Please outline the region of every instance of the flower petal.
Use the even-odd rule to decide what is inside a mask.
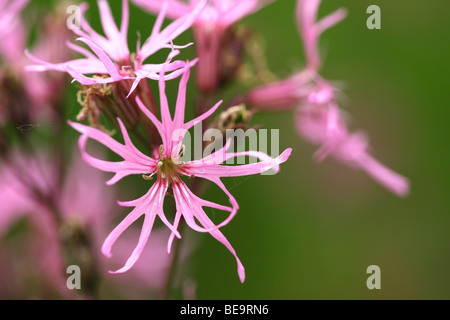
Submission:
[[[83,159],[91,165],[103,171],[117,173],[107,184],[111,184],[115,183],[124,177],[133,174],[147,174],[154,173],[157,164],[155,160],[146,156],[137,149],[132,143],[121,120],[119,118],[118,120],[126,144],[121,144],[100,130],[77,123],[69,121],[69,125],[82,134],[79,140],[79,144]],[[125,161],[116,162],[104,161],[91,156],[86,152],[86,145],[89,138],[94,140],[102,144],[123,158]]]
[[[163,215],[163,204],[168,185],[168,184],[158,180],[150,189],[148,193],[141,198],[128,203],[122,203],[122,205],[126,204],[127,206],[132,204],[135,208],[132,211],[110,234],[105,241],[102,247],[102,253],[108,257],[110,257],[112,247],[117,240],[124,231],[141,216],[145,214],[145,217],[139,241],[135,249],[122,268],[112,273],[122,273],[128,271],[135,263],[141,254],[150,235],[155,219],[157,215]]]
[[[152,33],[150,37],[146,40],[142,47],[141,53],[142,55],[142,59],[145,60],[150,56],[161,49],[166,45],[172,41],[181,34],[191,27],[196,20],[201,11],[205,8],[207,1],[205,0],[200,0],[193,10],[187,14],[169,24],[164,30]],[[165,11],[164,7],[165,5],[164,3],[159,15],[165,15]],[[158,30],[160,25],[156,24]]]
[[[172,0],[168,9],[167,13],[167,17],[171,19],[176,19],[186,15],[192,10],[189,4],[175,0]],[[151,1],[145,0],[132,0],[136,5],[147,10],[151,12],[156,13],[160,12],[165,1],[167,0],[155,0]]]
[[[274,159],[262,152],[254,151],[250,151],[235,153],[226,153],[223,158],[218,157],[217,159],[225,161],[234,157],[245,156],[254,157],[263,161],[244,165],[228,166],[221,165],[218,163],[210,162],[208,163],[201,160],[188,162],[185,163],[184,169],[183,173],[190,175],[204,178],[225,177],[233,177],[244,176],[263,173],[271,169],[278,173],[279,169],[279,165],[285,162],[291,156],[292,149],[288,148],[278,157]]]
[[[202,207],[206,206],[222,210],[231,211],[232,209],[227,207],[221,206],[201,199],[195,196],[187,187],[184,183],[180,182],[180,183],[173,184],[173,188],[177,207],[177,212],[181,212],[187,224],[193,229],[200,232],[208,232],[217,240],[226,246],[230,252],[234,255],[237,263],[238,273],[241,282],[244,282],[245,278],[245,270],[234,249],[225,237],[219,230],[223,223],[218,226],[214,224],[204,211]],[[194,218],[198,220],[202,227],[198,226],[195,222]]]
[[[115,63],[113,63],[111,59],[108,56],[101,48],[91,41],[87,39],[83,38],[79,38],[76,40],[83,42],[88,45],[91,49],[99,58],[104,65],[108,72],[115,81],[119,81],[126,78],[121,75],[120,74]]]

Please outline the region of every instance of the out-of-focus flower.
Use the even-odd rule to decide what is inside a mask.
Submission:
[[[221,65],[226,62],[221,57],[222,51],[230,49],[233,45],[224,43],[224,39],[228,28],[246,16],[255,12],[271,0],[212,0],[200,14],[193,25],[197,55],[199,62],[197,68],[197,82],[200,89],[206,92],[213,91],[217,88],[221,79],[220,69],[227,67]],[[193,0],[186,1],[178,0],[172,0],[167,12],[167,16],[172,19],[176,19],[191,12],[200,0]],[[166,1],[164,0],[132,0],[135,4],[153,13],[159,12]]]
[[[309,70],[305,70],[286,79],[270,83],[260,86],[254,88],[246,95],[245,100],[246,104],[265,112],[279,112],[293,109],[306,98],[313,88],[313,84],[311,82],[312,76],[316,72]]]
[[[409,184],[406,178],[394,172],[379,162],[369,154],[369,145],[368,140],[365,134],[361,132],[351,133],[348,130],[344,121],[339,114],[336,125],[331,133],[329,127],[330,110],[322,105],[311,104],[302,108],[298,109],[297,122],[297,128],[300,135],[308,141],[314,144],[321,145],[321,148],[315,154],[318,160],[322,160],[329,155],[331,155],[340,162],[355,169],[362,169],[376,181],[392,192],[399,196],[403,196],[407,194],[409,190]]]
[[[373,158],[368,152],[368,140],[362,133],[350,134],[345,121],[340,112],[336,96],[336,88],[329,82],[321,77],[318,72],[321,62],[318,50],[319,35],[327,29],[341,21],[346,15],[345,10],[340,9],[317,22],[317,13],[321,0],[298,0],[296,14],[299,30],[303,43],[306,60],[306,66],[304,70],[287,79],[261,86],[251,90],[246,97],[246,103],[259,110],[268,111],[282,111],[297,108],[297,128],[300,135],[310,142],[321,146],[314,156],[320,161],[324,160],[328,155],[332,155],[339,161],[351,167],[364,170],[375,180],[394,193],[400,196],[406,195],[409,191],[409,181],[404,177],[388,169]]]
[[[238,209],[238,203],[221,181],[221,177],[233,177],[251,175],[261,173],[270,169],[279,170],[279,165],[289,158],[292,149],[288,149],[275,160],[262,152],[252,151],[237,153],[227,153],[228,145],[216,152],[200,160],[183,162],[180,159],[182,152],[182,143],[185,133],[196,124],[202,121],[212,114],[219,106],[221,101],[204,114],[193,120],[185,123],[185,110],[186,88],[190,71],[190,65],[186,64],[180,83],[174,117],[171,116],[165,90],[164,69],[159,79],[161,122],[138,100],[139,105],[142,111],[153,123],[161,136],[163,143],[160,148],[153,153],[153,158],[144,154],[134,146],[121,120],[118,119],[125,144],[118,142],[99,130],[76,123],[70,122],[71,126],[82,134],[79,143],[83,159],[91,165],[103,171],[115,173],[114,177],[107,182],[110,186],[128,175],[143,174],[146,181],[156,174],[156,180],[146,195],[136,200],[128,202],[119,202],[122,206],[135,208],[110,234],[104,242],[102,251],[107,256],[111,256],[111,248],[123,232],[141,216],[145,218],[138,244],[123,268],[113,273],[121,273],[130,269],[139,258],[151,233],[157,215],[172,232],[168,244],[169,253],[175,236],[182,238],[177,229],[182,216],[189,227],[199,232],[207,232],[228,248],[235,257],[237,263],[239,279],[243,282],[245,278],[245,270],[234,249],[219,229],[231,221]],[[229,198],[231,207],[221,205],[201,199],[194,194],[181,179],[181,176],[194,177],[206,179],[218,185]],[[90,155],[86,150],[87,139],[92,139],[104,145],[124,159],[119,162],[113,162],[101,160]],[[169,222],[164,213],[163,206],[166,193],[171,185],[176,205],[176,213],[173,225]],[[206,214],[202,207],[207,207],[223,211],[230,212],[230,216],[217,226]],[[227,160],[239,156],[249,156],[262,160],[257,163],[235,166],[226,166],[220,165]]]
[[[302,41],[306,59],[306,65],[305,69],[289,78],[252,89],[246,97],[248,104],[256,107],[261,110],[272,111],[292,109],[300,103],[309,98],[309,95],[317,90],[316,81],[325,82],[318,74],[318,70],[322,64],[318,50],[318,43],[321,34],[329,28],[340,22],[346,15],[346,11],[342,8],[316,22],[318,10],[321,0],[300,0],[297,2],[296,15],[299,32]]]
[[[0,170],[0,200],[2,204],[0,211],[0,237],[3,237],[13,224],[20,219],[24,218],[33,226],[33,231],[23,252],[23,256],[16,254],[16,261],[10,261],[17,264],[21,261],[36,260],[33,264],[35,272],[41,277],[40,281],[44,280],[45,284],[59,292],[64,292],[70,295],[65,286],[63,259],[58,240],[59,232],[57,224],[53,217],[58,207],[57,203],[58,195],[56,181],[56,166],[52,166],[48,155],[40,154],[34,158],[24,152],[14,151],[9,154],[7,159],[3,161]],[[26,277],[26,274],[18,274],[18,277]],[[32,272],[25,268],[24,273]],[[45,285],[42,281],[38,285]]]
[[[51,13],[42,19],[41,28],[38,33],[38,40],[30,51],[34,56],[46,61],[57,60],[69,60],[73,55],[69,48],[65,44],[70,38],[71,34],[70,30],[66,28],[66,16],[61,7],[58,7],[55,13]],[[23,81],[29,97],[34,109],[35,116],[32,115],[33,120],[37,118],[38,114],[49,108],[57,109],[60,105],[61,96],[64,92],[65,82],[67,75],[56,72],[41,73],[27,72],[23,70],[27,73],[23,76]],[[22,62],[22,69],[31,64],[24,54],[25,48],[22,48],[21,52]]]
[[[116,26],[111,10],[107,0],[98,0],[101,21],[106,38],[96,32],[83,17],[81,21],[81,29],[73,28],[74,33],[79,36],[77,40],[87,45],[93,52],[71,43],[67,44],[71,49],[83,55],[85,58],[73,60],[55,64],[44,61],[28,53],[29,57],[37,64],[26,68],[30,71],[43,71],[54,70],[68,73],[76,80],[84,85],[105,84],[130,79],[134,81],[130,89],[130,95],[142,79],[147,78],[157,80],[163,64],[148,64],[144,63],[150,56],[164,48],[180,49],[187,46],[173,46],[172,41],[191,26],[205,5],[205,0],[200,2],[192,11],[178,19],[162,30],[161,29],[169,2],[165,2],[162,6],[151,34],[142,46],[138,43],[136,53],[130,53],[128,46],[129,0],[122,0],[122,19],[120,29]],[[176,78],[181,74],[184,62],[176,61],[167,66],[167,71],[174,71],[166,76],[166,80]],[[87,4],[83,4],[82,9],[83,14],[87,9]],[[173,49],[171,54],[175,55],[179,52]],[[86,75],[95,75],[90,78]]]
[[[105,273],[104,275],[105,280],[123,296],[130,298],[142,299],[143,296],[154,295],[164,289],[167,273],[170,269],[171,265],[172,256],[167,254],[167,240],[170,235],[170,230],[158,228],[152,231],[152,240],[146,246],[142,253],[140,258],[129,272],[118,275],[111,275],[106,272],[124,263],[136,245],[136,240],[139,239],[140,233],[137,227],[127,231],[127,237],[123,237],[115,244],[113,257],[108,258],[102,255],[102,269]],[[178,263],[183,264],[196,247],[195,239],[189,238],[183,245],[180,251]],[[102,246],[100,241],[99,246]]]
[[[0,85],[0,124],[4,124],[6,122],[8,115],[8,110],[10,102],[10,98],[7,93],[10,89],[3,88],[5,82],[14,82],[15,80],[10,81],[12,70],[17,70],[21,67],[20,57],[23,52],[25,37],[24,27],[20,16],[23,9],[29,1],[25,0],[12,1],[8,0],[0,0]]]
[[[83,287],[92,281],[88,263],[100,273],[106,272],[108,265],[122,263],[134,246],[130,241],[121,241],[113,261],[106,261],[100,253],[101,244],[117,213],[117,209],[114,205],[114,191],[105,187],[103,174],[84,163],[78,155],[67,165],[68,170],[65,176],[63,185],[59,187],[58,175],[50,155],[42,153],[34,158],[22,152],[15,152],[10,155],[10,161],[2,163],[0,167],[0,238],[4,237],[13,225],[21,219],[28,221],[33,228],[25,240],[24,251],[20,253],[15,253],[13,261],[2,261],[2,270],[9,268],[16,269],[17,277],[22,279],[14,279],[12,286],[20,286],[20,282],[34,272],[40,279],[39,285],[51,287],[62,296],[73,299],[77,295],[66,287],[66,273],[67,263],[80,265],[83,273]],[[143,292],[160,290],[162,277],[167,271],[170,256],[165,254],[167,233],[162,230],[156,230],[153,244],[144,250],[143,255],[146,259],[153,261],[152,265],[141,263],[136,270],[127,275],[126,280],[134,284],[133,291]],[[109,289],[117,284],[121,285],[120,295],[127,296],[130,292],[122,279],[107,277]],[[14,290],[22,290],[22,297],[33,292],[24,288],[11,288],[11,291],[2,292],[1,297],[14,294]],[[0,277],[0,285],[9,282],[11,275],[2,273]],[[77,250],[68,256],[69,260],[65,261],[66,249]],[[90,252],[78,242],[82,238],[90,248]],[[55,223],[54,214],[59,214],[60,221]],[[0,249],[6,251],[6,242],[2,242]],[[190,249],[186,248],[182,258],[188,254]]]
[[[0,121],[5,121],[6,117],[18,126],[26,125],[30,122],[37,123],[44,119],[54,116],[64,92],[63,87],[64,83],[63,79],[65,75],[54,72],[45,74],[35,73],[26,73],[25,67],[30,64],[24,53],[29,32],[25,27],[19,11],[26,5],[28,1],[16,1],[9,6],[14,8],[15,20],[10,16],[11,24],[5,27],[6,32],[2,29],[0,37],[0,59],[1,63],[0,70]],[[36,33],[36,43],[32,50],[33,54],[42,59],[67,59],[71,57],[69,49],[64,44],[69,38],[70,31],[66,27],[65,12],[58,10],[54,13],[50,13],[42,19],[42,26]],[[4,16],[0,3],[0,15]],[[6,22],[2,17],[2,23]]]
[[[22,56],[23,52],[22,48],[24,47],[25,40],[25,36],[23,25],[21,20],[20,13],[27,4],[29,0],[0,0],[0,55],[6,60],[12,63]]]

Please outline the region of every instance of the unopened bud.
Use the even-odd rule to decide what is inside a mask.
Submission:
[[[250,128],[249,125],[254,113],[253,111],[248,110],[244,104],[241,104],[230,107],[221,113],[211,124],[208,129],[218,129],[222,133],[223,141],[220,142],[223,146],[226,142],[227,130],[232,130],[241,129],[245,131]],[[206,141],[204,147],[204,148],[211,143],[220,143],[217,141]]]
[[[77,96],[78,103],[83,107],[77,116],[77,120],[83,122],[88,121],[91,126],[108,133],[101,123],[100,120],[100,116],[104,114],[114,123],[116,122],[115,118],[118,108],[114,101],[109,97],[112,93],[109,85],[99,84],[88,86],[84,86],[78,91]]]

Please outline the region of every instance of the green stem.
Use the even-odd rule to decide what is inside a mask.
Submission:
[[[177,269],[179,257],[181,250],[182,239],[177,239],[173,245],[172,249],[173,249],[169,268],[167,272],[164,286],[161,291],[158,298],[160,300],[167,300],[171,299],[171,297],[173,286],[176,276]],[[180,220],[180,224],[178,229],[181,234],[185,227],[185,222]]]

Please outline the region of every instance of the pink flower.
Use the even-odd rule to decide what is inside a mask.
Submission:
[[[30,74],[25,72],[25,67],[30,64],[24,53],[30,31],[24,27],[23,19],[19,16],[20,10],[26,5],[28,1],[16,1],[9,5],[9,9],[14,8],[15,20],[11,16],[11,11],[9,19],[2,19],[0,24],[8,20],[12,22],[9,26],[1,27],[0,44],[1,67],[0,72],[1,101],[0,112],[0,122],[7,120],[7,115],[14,115],[19,123],[32,121],[39,122],[48,117],[56,115],[55,110],[63,94],[64,74],[54,72],[49,74],[35,73]],[[64,42],[69,38],[70,31],[66,28],[65,12],[59,12],[51,13],[42,19],[42,27],[36,32],[37,40],[33,48],[33,54],[43,59],[68,59],[72,56]],[[5,10],[0,8],[1,17],[5,16],[2,10]],[[16,115],[21,115],[18,120]],[[0,3],[0,7],[5,4]],[[17,99],[18,95],[22,99]]]
[[[64,292],[69,295],[65,283],[64,270],[61,251],[58,240],[58,227],[52,218],[53,214],[50,208],[56,203],[58,198],[56,184],[57,179],[56,166],[49,165],[51,159],[48,155],[39,154],[35,158],[16,150],[9,155],[9,159],[0,165],[0,199],[2,206],[0,213],[0,236],[1,238],[18,219],[25,218],[33,227],[29,242],[26,246],[26,251],[15,255],[13,265],[24,263],[23,269],[30,263],[27,259],[34,258],[33,271],[39,274],[40,279],[60,292]],[[30,275],[19,274],[18,277]]]
[[[251,89],[245,98],[245,103],[262,111],[276,112],[288,110],[291,110],[307,97],[313,88],[311,82],[312,76],[316,72],[307,69],[286,79],[270,83]]]
[[[191,26],[204,6],[206,0],[199,3],[192,11],[176,20],[162,30],[161,29],[170,1],[165,1],[161,9],[151,34],[142,46],[138,43],[137,52],[133,54],[129,52],[127,39],[129,19],[129,0],[122,0],[122,19],[120,28],[117,27],[107,0],[97,0],[103,28],[106,38],[92,29],[88,22],[83,18],[81,22],[81,29],[74,28],[73,32],[80,37],[77,40],[87,45],[93,52],[71,43],[67,44],[71,49],[85,56],[85,58],[78,59],[56,64],[43,61],[28,53],[28,55],[37,65],[27,67],[28,71],[42,71],[53,70],[70,73],[73,78],[84,85],[102,84],[115,82],[127,79],[135,80],[130,91],[130,95],[142,79],[146,78],[158,80],[158,74],[161,70],[163,64],[148,64],[144,63],[150,56],[164,48],[172,48],[171,56],[179,54],[176,50],[187,46],[173,46],[172,41]],[[174,71],[166,76],[166,80],[178,77],[181,73],[184,62],[176,61],[167,66],[167,71]],[[86,77],[90,74],[107,76],[105,78],[93,77]],[[82,4],[83,14],[87,9],[87,4]]]
[[[197,80],[199,88],[205,92],[214,91],[218,87],[220,79],[220,55],[223,48],[222,40],[226,29],[245,17],[255,12],[271,0],[211,0],[206,8],[201,12],[193,26],[194,31],[197,54],[199,61],[197,68]],[[193,10],[199,0],[180,1],[182,0],[173,0],[167,13],[168,18],[175,19],[187,14]],[[160,11],[165,1],[163,0],[132,0],[135,4],[151,12],[156,13]]]
[[[370,155],[368,151],[369,147],[368,140],[365,134],[361,132],[351,133],[348,130],[345,123],[339,113],[337,116],[336,125],[332,131],[330,131],[329,124],[330,112],[326,105],[314,104],[298,109],[297,122],[297,128],[300,135],[311,143],[321,145],[321,148],[315,153],[315,157],[320,161],[331,155],[340,162],[352,168],[363,170],[368,174],[376,181],[392,192],[400,196],[405,196],[409,191],[409,184],[408,179],[394,172],[383,165]]]
[[[0,181],[5,184],[1,189],[0,194],[1,211],[0,212],[0,236],[4,235],[13,223],[24,216],[33,206],[31,201],[26,197],[21,196],[22,187],[22,183],[16,179],[10,179],[9,167],[8,169],[4,164],[0,169]]]
[[[362,133],[350,134],[340,112],[334,86],[319,75],[318,70],[321,65],[321,61],[318,50],[319,37],[325,30],[341,21],[346,15],[345,10],[340,9],[317,22],[317,12],[321,0],[298,0],[296,13],[299,30],[303,43],[306,59],[306,68],[288,79],[265,85],[251,90],[246,97],[246,102],[259,110],[270,111],[282,111],[297,108],[297,127],[299,134],[309,141],[322,147],[314,154],[319,161],[324,160],[328,155],[332,155],[339,161],[351,167],[364,170],[375,180],[394,193],[400,196],[406,195],[409,191],[409,181],[404,177],[388,169],[373,158],[368,152],[368,141]]]
[[[112,247],[121,234],[139,218],[144,215],[142,231],[138,244],[123,268],[113,273],[121,273],[130,269],[138,259],[149,237],[157,215],[171,231],[168,246],[169,253],[175,236],[181,238],[177,228],[182,216],[189,227],[199,232],[207,232],[229,249],[236,259],[238,272],[241,282],[245,280],[245,270],[234,249],[219,229],[231,221],[238,209],[238,203],[221,181],[221,177],[233,177],[257,174],[270,169],[279,170],[279,165],[289,158],[292,149],[288,149],[275,160],[263,153],[254,151],[238,153],[226,153],[228,146],[200,160],[194,161],[180,162],[180,156],[184,134],[197,123],[202,121],[212,114],[219,106],[221,101],[204,114],[193,120],[185,123],[185,110],[186,88],[191,67],[187,63],[180,82],[174,117],[171,116],[165,90],[164,72],[160,77],[159,86],[161,105],[161,121],[156,118],[142,103],[138,98],[137,102],[142,111],[153,123],[161,136],[163,143],[153,158],[144,154],[134,146],[121,120],[118,119],[125,144],[118,142],[99,130],[77,123],[69,122],[71,126],[82,134],[79,140],[79,144],[84,160],[98,169],[116,174],[106,183],[110,185],[117,182],[126,176],[135,174],[156,175],[156,180],[146,195],[136,200],[128,202],[118,202],[122,206],[134,208],[126,218],[112,231],[103,244],[102,252],[107,256],[111,256]],[[218,185],[224,192],[228,196],[231,206],[220,205],[197,197],[182,180],[181,176],[204,178]],[[92,139],[104,145],[124,159],[119,162],[111,162],[92,157],[86,150],[87,139]],[[176,214],[173,226],[164,215],[163,206],[166,193],[171,185],[176,205]],[[222,163],[231,158],[244,155],[259,158],[261,162],[244,165],[234,166],[223,166]],[[203,207],[208,207],[231,213],[219,226],[214,224],[204,211]]]
[[[25,43],[23,26],[20,15],[21,12],[27,4],[29,0],[0,0],[0,54],[3,58],[11,63],[22,56],[24,43]]]

